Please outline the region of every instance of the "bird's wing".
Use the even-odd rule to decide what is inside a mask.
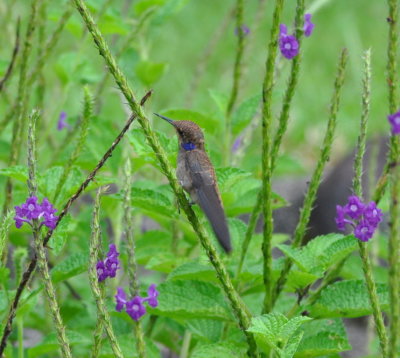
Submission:
[[[230,252],[231,250],[230,236],[221,199],[218,191],[214,169],[206,153],[199,150],[194,150],[186,152],[186,164],[192,178],[192,187],[196,193],[199,205],[207,217],[212,227],[219,242],[226,252]]]

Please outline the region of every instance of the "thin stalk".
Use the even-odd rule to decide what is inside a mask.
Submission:
[[[344,80],[344,76],[347,60],[347,51],[345,48],[341,54],[339,62],[338,69],[335,80],[333,94],[330,106],[328,123],[318,162],[311,178],[310,182],[304,201],[303,206],[300,212],[300,218],[294,234],[294,239],[292,243],[292,247],[297,247],[301,245],[304,237],[314,201],[315,201],[317,190],[320,184],[323,171],[326,164],[329,158],[336,126],[336,120],[339,107],[340,95]],[[293,263],[290,258],[286,258],[283,270],[274,288],[272,301],[274,304],[286,282],[287,276]]]
[[[48,303],[52,317],[63,358],[72,358],[71,350],[66,335],[65,328],[61,316],[55,290],[51,280],[46,253],[41,239],[39,223],[37,219],[33,219],[33,232],[36,256],[44,285]],[[29,118],[28,139],[28,167],[29,173],[28,186],[30,196],[36,195],[37,190],[36,175],[36,122],[39,117],[39,113],[34,110]]]
[[[288,122],[291,103],[297,86],[301,60],[301,50],[299,53],[292,61],[291,71],[280,114],[278,128],[276,131],[273,142],[270,155],[271,161],[271,176],[275,168],[279,150],[283,136],[286,131]],[[248,226],[245,234],[245,238],[242,245],[242,249],[236,276],[238,278],[242,269],[244,261],[257,221],[262,209],[262,200],[263,198],[262,191],[260,191],[255,205],[251,214]],[[295,21],[296,31],[296,36],[298,40],[300,50],[303,34],[302,27],[304,15],[304,0],[298,0],[297,4]]]
[[[275,61],[278,44],[278,31],[284,0],[276,0],[272,25],[270,33],[270,41],[268,47],[268,55],[266,63],[266,71],[262,91],[263,95],[262,120],[262,196],[264,223],[262,248],[263,258],[263,278],[265,293],[262,313],[266,313],[270,312],[272,305],[271,295],[272,291],[272,249],[271,244],[273,229],[272,206],[272,163],[270,155],[271,146],[272,108],[272,94],[274,77]]]
[[[32,45],[33,35],[36,28],[37,18],[37,10],[43,0],[32,0],[31,7],[31,11],[25,37],[21,58],[20,73],[18,86],[18,90],[15,115],[15,119],[12,134],[11,149],[8,166],[13,166],[17,164],[19,156],[23,132],[24,121],[27,111],[27,95],[29,86],[27,84],[27,79],[28,65],[32,49]],[[3,214],[7,211],[12,201],[12,195],[13,187],[11,179],[8,178],[5,187],[5,200],[3,210]]]
[[[23,340],[24,328],[24,322],[23,317],[19,317],[17,321],[18,347],[18,358],[24,358],[24,344]]]
[[[242,68],[241,67],[244,48],[244,40],[245,34],[243,30],[243,6],[244,8],[243,0],[237,0],[236,3],[235,16],[236,14],[236,31],[238,42],[233,72],[233,83],[229,100],[226,112],[227,124],[227,129],[230,130],[229,119],[228,119],[235,105],[238,94]]]
[[[150,124],[127,82],[126,78],[118,67],[114,58],[110,52],[108,46],[88,10],[86,6],[82,0],[72,0],[75,4],[77,9],[82,17],[92,36],[100,54],[104,59],[110,72],[113,76],[117,84],[128,103],[133,113],[137,115],[137,119],[143,130],[149,144],[155,153],[163,173],[167,178],[173,191],[178,199],[181,208],[185,213],[207,254],[207,255],[215,270],[218,278],[225,293],[229,300],[231,307],[237,318],[240,327],[246,337],[249,348],[248,354],[252,357],[256,357],[256,345],[253,335],[247,329],[250,323],[250,314],[233,286],[232,282],[224,265],[210,241],[204,229],[190,205],[182,189],[177,180],[174,172],[164,150],[161,146],[157,136],[150,128]]]
[[[8,211],[4,216],[0,226],[0,261],[3,267],[4,266],[6,265],[6,258],[8,250],[7,251],[8,243],[8,239],[9,229],[13,221],[14,212],[12,211]]]
[[[124,170],[124,192],[123,209],[124,213],[123,222],[123,226],[125,229],[125,235],[128,245],[128,270],[130,286],[129,286],[131,297],[139,296],[139,284],[137,274],[137,264],[135,254],[135,244],[133,232],[133,221],[131,209],[131,201],[132,171],[131,161],[127,158]],[[136,350],[138,353],[139,358],[145,358],[146,354],[144,338],[142,327],[140,321],[134,321],[134,333],[136,345]]]
[[[108,189],[104,188],[99,188],[96,195],[93,213],[92,226],[92,230],[89,249],[89,279],[91,288],[97,307],[98,322],[101,321],[109,340],[113,352],[116,357],[121,358],[123,357],[120,347],[113,330],[110,316],[107,310],[101,288],[99,287],[105,284],[103,283],[99,284],[96,267],[99,256],[99,249],[101,244],[100,239],[100,201],[101,195]]]
[[[179,358],[186,358],[189,356],[189,352],[191,340],[192,335],[190,331],[186,330],[184,334],[183,341],[181,349],[179,356]]]
[[[103,327],[103,322],[98,315],[94,332],[93,333],[93,345],[91,351],[91,358],[98,358],[100,354],[103,336],[104,326]],[[104,291],[103,287],[100,287],[100,289],[102,297],[104,297]]]
[[[120,142],[134,120],[137,116],[133,115],[129,117],[127,122],[110,147],[103,156],[92,171],[74,194],[70,198],[65,205],[59,216],[54,230],[49,230],[43,241],[43,245],[46,246],[56,228],[68,212],[72,204],[77,200],[107,161],[111,156],[113,152]],[[37,258],[35,255],[31,260],[17,288],[16,292],[9,309],[6,322],[4,326],[3,333],[0,344],[0,358],[6,347],[8,338],[12,330],[12,325],[21,296],[31,277],[37,265]],[[143,106],[151,94],[150,90],[141,100],[140,105]]]
[[[18,18],[16,29],[15,43],[11,59],[9,64],[2,79],[0,81],[0,93],[1,93],[7,81],[11,76],[13,70],[15,66],[16,61],[20,46],[20,19]]]
[[[388,358],[396,358],[398,351],[398,343],[400,336],[400,301],[399,297],[400,291],[400,263],[399,259],[400,249],[400,209],[399,205],[400,185],[400,170],[398,161],[400,150],[399,136],[392,134],[390,142],[390,147],[387,161],[384,173],[388,174],[390,186],[390,230],[388,248],[389,274],[390,316],[389,353]],[[398,44],[397,23],[399,19],[398,12],[398,1],[394,0],[388,0],[389,13],[388,20],[389,25],[388,46],[387,81],[388,85],[389,105],[389,110],[391,114],[397,112],[398,103],[397,60]]]
[[[366,244],[360,241],[358,241],[361,259],[363,264],[363,270],[371,303],[375,323],[383,358],[388,357],[388,340],[384,323],[382,313],[380,307],[376,289],[376,285],[373,278],[372,269],[370,259],[368,253]]]
[[[68,7],[61,17],[56,28],[50,37],[43,50],[40,54],[32,70],[28,75],[27,82],[29,88],[31,87],[37,78],[38,75],[42,70],[45,63],[48,63],[49,57],[55,46],[56,45],[65,26],[72,13],[72,8]],[[0,124],[0,132],[2,132],[7,125],[14,116],[16,112],[18,105],[18,101],[16,101],[5,116],[3,121]]]

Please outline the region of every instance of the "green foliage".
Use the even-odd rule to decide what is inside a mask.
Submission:
[[[372,312],[366,284],[360,280],[351,280],[349,281],[342,281],[334,283],[323,290],[320,297],[310,308],[310,316],[317,318],[353,317],[366,316]],[[377,284],[377,292],[380,303],[383,310],[387,309],[389,304],[388,289],[387,284]]]
[[[310,320],[310,318],[302,316],[292,318],[290,320],[283,315],[278,313],[272,313],[253,318],[249,331],[256,333],[257,339],[262,343],[264,347],[269,347],[275,350],[280,357],[290,358],[294,356],[303,334],[302,331],[298,332],[299,327],[306,322]]]

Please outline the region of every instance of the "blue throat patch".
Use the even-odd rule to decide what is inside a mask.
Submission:
[[[184,150],[189,151],[194,150],[196,147],[193,143],[189,142],[187,143],[182,143],[181,145]]]

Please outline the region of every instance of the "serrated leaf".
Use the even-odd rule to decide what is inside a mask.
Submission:
[[[137,358],[138,356],[136,350],[136,346],[133,341],[132,345],[132,334],[126,334],[122,335],[118,335],[117,338],[118,342],[123,354],[123,358]],[[157,346],[151,340],[145,339],[146,356],[149,358],[160,358],[160,352]],[[108,340],[107,339],[102,346],[100,354],[97,358],[114,358],[115,356]]]
[[[350,281],[343,281],[337,282],[329,286],[322,291],[321,295],[313,305],[309,308],[310,316],[317,318],[354,317],[358,317],[370,314],[372,313],[368,292],[365,282],[361,280],[352,280]],[[382,311],[388,309],[389,305],[389,296],[387,284],[377,284],[377,293]]]
[[[251,324],[248,331],[255,333],[258,340],[266,344],[280,353],[282,357],[289,358],[293,356],[294,352],[290,353],[296,349],[300,340],[297,331],[302,324],[312,319],[308,317],[302,316],[295,317],[290,320],[280,313],[271,313],[252,318]]]
[[[324,355],[328,355],[350,350],[352,348],[348,341],[345,328],[341,319],[323,319],[321,320],[314,320],[306,324],[302,328],[304,331],[304,335],[295,356],[297,358],[305,358],[320,357]]]
[[[232,129],[232,133],[237,136],[250,122],[256,113],[260,105],[261,99],[261,95],[256,95],[242,102],[232,115],[231,123]]]
[[[0,169],[0,176],[5,176],[22,182],[26,182],[28,178],[28,169],[26,166],[22,166],[18,165],[19,166],[14,166],[6,168]]]
[[[218,287],[210,283],[195,281],[166,281],[158,286],[159,296],[159,305],[152,311],[158,315],[167,316],[176,319],[190,319],[199,318],[203,319],[207,318],[221,320],[231,320],[232,316],[221,291]]]
[[[293,248],[288,245],[278,245],[279,249],[294,261],[298,267],[305,271],[313,274],[320,275],[328,268],[341,260],[347,256],[357,248],[357,239],[352,235],[345,236],[340,234],[329,234],[327,235],[319,236],[308,242],[306,246],[298,248]]]
[[[88,266],[88,253],[75,253],[66,258],[65,260],[54,266],[51,272],[53,283],[56,283],[78,275],[86,271]]]
[[[222,321],[218,321],[209,319],[195,319],[193,320],[187,320],[186,325],[187,329],[195,335],[209,342],[218,342],[221,338],[223,333],[224,325]]]
[[[221,193],[230,191],[233,185],[247,177],[251,176],[251,173],[238,168],[230,167],[225,168],[218,168],[214,171],[216,171],[216,175],[218,182],[218,186],[221,192]]]
[[[191,358],[241,358],[246,356],[246,347],[237,345],[232,342],[219,342],[221,343],[209,344],[201,344],[196,346],[191,355]]]
[[[170,110],[163,111],[162,114],[163,115],[170,118],[174,120],[189,120],[194,122],[200,126],[204,131],[211,133],[215,133],[218,129],[220,125],[220,121],[208,115],[203,114],[192,110],[184,109],[168,109]]]
[[[147,263],[146,266],[147,269],[165,273],[169,273],[172,271],[186,259],[180,258],[173,254],[169,252],[160,252],[158,249],[158,253],[151,257]]]
[[[52,248],[52,253],[57,256],[62,250],[68,237],[69,237],[71,232],[75,226],[71,219],[71,215],[67,214],[60,223],[57,227],[56,229],[53,233],[50,239],[48,246]]]

